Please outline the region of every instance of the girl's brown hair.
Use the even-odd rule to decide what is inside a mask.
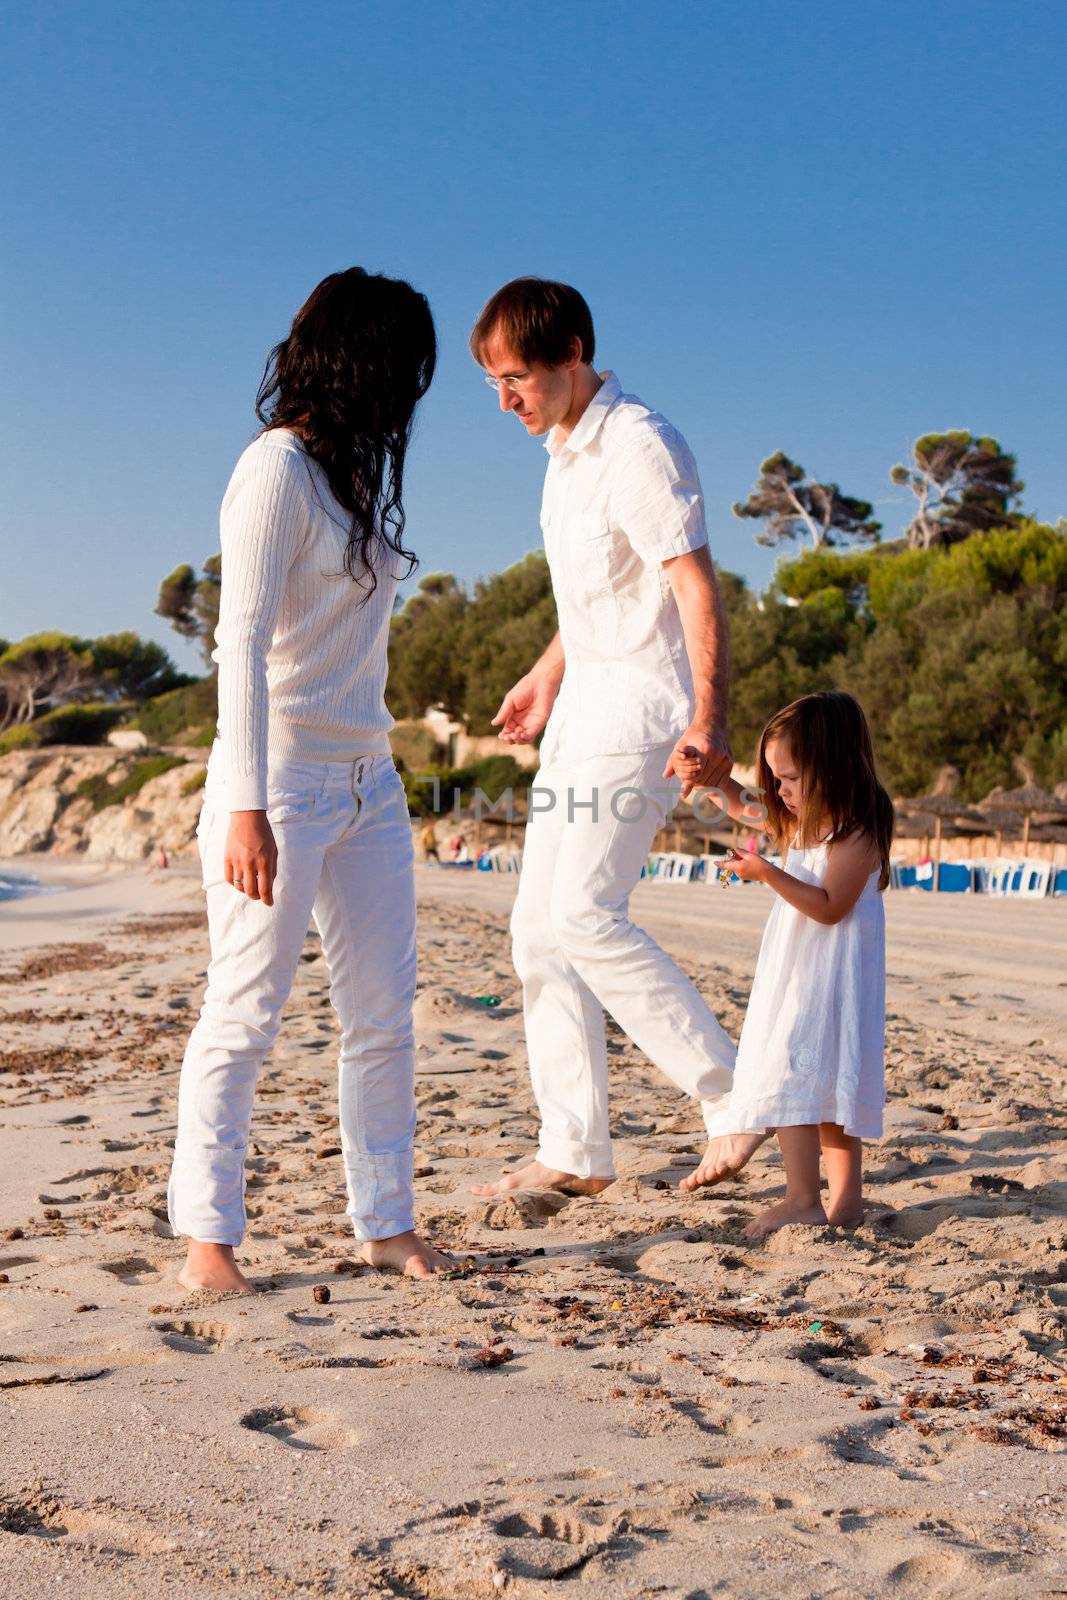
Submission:
[[[889,861],[894,819],[892,801],[877,777],[872,737],[864,711],[853,695],[838,691],[822,691],[799,698],[775,714],[764,728],[758,744],[756,785],[762,790],[769,832],[778,850],[783,851],[796,840],[814,843],[822,818],[830,818],[829,840],[840,840],[857,831],[866,834],[878,848],[881,863],[879,890],[889,884]],[[782,803],[765,752],[771,740],[786,742],[805,791],[798,817],[794,818]]]

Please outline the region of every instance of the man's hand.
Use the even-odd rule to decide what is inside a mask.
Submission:
[[[677,742],[668,759],[663,775],[665,779],[675,773],[682,781],[681,798],[686,798],[697,788],[718,787],[730,774],[732,767],[732,757],[726,735],[716,730],[699,729],[691,726]]]
[[[268,906],[273,905],[272,890],[277,872],[278,854],[276,842],[265,810],[246,810],[231,812],[224,854],[226,880],[239,892]]]
[[[547,722],[559,688],[559,677],[540,672],[536,668],[518,681],[505,697],[497,713],[491,721],[494,726],[500,726],[499,737],[502,742],[513,744],[529,744],[541,731]]]

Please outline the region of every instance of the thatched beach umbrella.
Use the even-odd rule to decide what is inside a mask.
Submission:
[[[954,790],[959,777],[958,770],[950,765],[940,768],[931,793],[913,800],[899,802],[912,821],[921,816],[926,821],[932,820],[934,828],[935,890],[939,888],[943,827],[946,820],[953,822],[983,822],[984,818],[954,796]],[[928,836],[929,826],[924,829],[924,835]]]
[[[1050,791],[1034,781],[1033,772],[1027,763],[1020,761],[1018,765],[1026,780],[1022,785],[1010,790],[998,786],[978,806],[983,815],[997,826],[995,816],[1023,818],[1023,851],[1027,849],[1030,841],[1031,819],[1037,815],[1050,822],[1067,817],[1067,804]]]

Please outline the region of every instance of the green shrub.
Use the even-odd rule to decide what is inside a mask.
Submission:
[[[447,755],[445,748],[434,736],[431,730],[414,722],[398,722],[389,735],[391,749],[399,770],[405,772],[421,773],[439,768]]]
[[[56,708],[37,719],[34,725],[39,729],[39,739],[42,744],[67,743],[81,745],[94,745],[104,743],[110,730],[128,714],[129,704],[111,704],[87,703]]]
[[[204,766],[182,785],[181,790],[182,795],[189,795],[196,792],[205,786],[207,775],[207,770]]]
[[[210,745],[218,712],[217,699],[217,675],[212,675],[155,697],[146,702],[132,725],[142,731],[153,743],[160,744],[188,742]],[[190,740],[182,741],[179,737],[194,730],[196,735]]]
[[[120,804],[139,793],[145,784],[169,770],[187,763],[183,757],[160,755],[136,761],[131,767],[124,778],[116,784],[110,783],[106,774],[96,774],[81,781],[76,790],[78,795],[91,801],[94,813],[110,805]]]
[[[459,789],[460,803],[465,806],[472,803],[479,789],[489,803],[482,807],[487,812],[509,788],[517,792],[526,791],[534,780],[535,772],[520,766],[512,756],[502,754],[484,758],[461,768],[427,767],[414,774],[405,772],[401,774],[411,813],[420,816],[442,815],[451,811],[455,803],[455,791]],[[439,782],[440,802],[436,812],[434,805],[434,778]]]
[[[10,750],[57,744],[96,745],[104,742],[108,733],[127,713],[129,705],[86,703],[55,708],[29,723],[19,724],[0,734],[0,754]]]
[[[34,723],[14,725],[0,734],[0,754],[5,754],[15,750],[36,747],[40,742],[39,733]]]

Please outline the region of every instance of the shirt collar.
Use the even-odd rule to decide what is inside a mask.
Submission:
[[[621,385],[613,372],[607,371],[597,374],[603,381],[569,436],[562,437],[557,427],[551,430],[544,446],[551,456],[556,457],[564,448],[576,453],[586,448],[598,434],[608,412],[622,394]]]

